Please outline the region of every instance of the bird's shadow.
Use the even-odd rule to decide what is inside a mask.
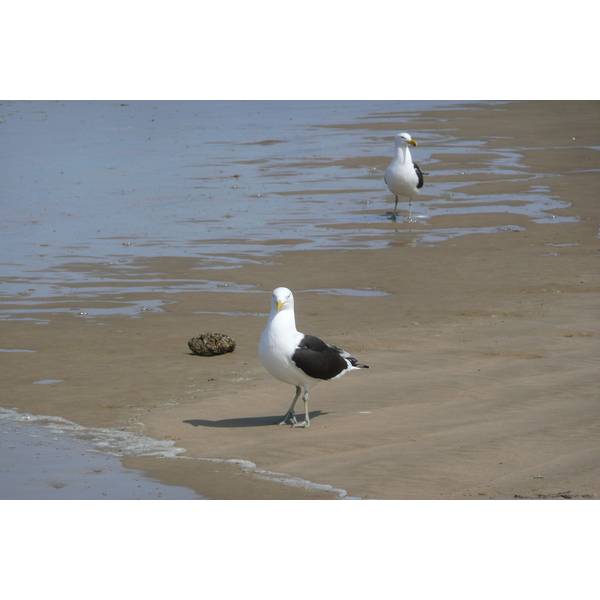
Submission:
[[[283,415],[275,416],[251,417],[234,418],[218,420],[194,419],[184,420],[183,422],[191,425],[195,427],[238,428],[249,427],[260,427],[264,426],[277,425],[281,422]],[[318,417],[329,413],[318,410],[309,412],[309,416],[311,420]],[[298,422],[302,420],[303,415],[297,413]]]

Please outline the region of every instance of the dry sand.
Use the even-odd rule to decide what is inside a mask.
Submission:
[[[101,324],[58,313],[46,327],[10,321],[2,323],[4,347],[36,349],[35,360],[28,354],[6,354],[0,363],[4,406],[34,413],[56,415],[91,427],[134,427],[152,438],[173,440],[192,457],[250,460],[258,469],[336,488],[315,491],[264,479],[236,464],[147,457],[125,458],[125,466],[144,470],[168,483],[186,486],[214,499],[269,499],[340,498],[339,490],[362,499],[597,498],[600,493],[599,308],[600,295],[599,176],[590,170],[598,152],[580,146],[599,146],[600,103],[514,103],[495,111],[448,111],[445,126],[470,139],[497,131],[496,147],[526,147],[524,165],[547,175],[538,181],[572,206],[556,214],[580,217],[576,223],[536,224],[524,216],[481,214],[470,217],[446,215],[432,219],[433,227],[520,225],[524,230],[465,236],[431,246],[411,246],[405,238],[384,250],[291,252],[279,254],[273,264],[248,265],[229,274],[232,281],[256,285],[266,292],[283,285],[295,291],[328,288],[375,288],[389,295],[368,297],[296,293],[297,328],[343,347],[371,368],[313,388],[310,401],[311,427],[303,430],[273,424],[287,411],[294,389],[269,377],[259,361],[256,347],[267,317],[193,313],[204,310],[266,314],[270,306],[268,293],[178,293],[160,314],[150,312],[137,319],[115,315]],[[234,353],[210,358],[190,355],[186,341],[202,332],[222,332],[238,342]],[[149,272],[190,273],[190,258],[140,261]],[[436,167],[455,172],[454,182],[468,165],[460,154],[444,156],[426,169],[436,182]],[[480,193],[518,190],[519,183],[490,177],[478,184]],[[440,123],[425,119],[412,125],[412,130],[433,131]],[[381,228],[407,230],[429,225],[383,222]],[[60,385],[30,386],[31,380],[62,379]],[[373,161],[383,170],[389,159],[383,155]],[[211,279],[211,272],[194,271],[194,277]]]

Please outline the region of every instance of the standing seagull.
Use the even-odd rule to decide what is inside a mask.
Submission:
[[[345,351],[316,337],[298,332],[295,325],[294,298],[292,292],[284,287],[279,287],[272,292],[271,309],[267,325],[261,337],[259,345],[259,357],[267,371],[278,380],[295,385],[296,393],[291,405],[280,424],[291,423],[293,427],[309,427],[310,423],[308,408],[308,390],[320,381],[335,379],[352,370],[370,367],[360,364]],[[298,423],[294,414],[294,407],[302,391],[304,386],[303,398],[305,413],[305,421]]]
[[[398,133],[395,138],[395,153],[392,161],[386,170],[384,176],[384,180],[391,193],[395,195],[395,206],[392,218],[395,221],[398,201],[398,196],[410,196],[408,223],[413,222],[411,218],[412,206],[412,196],[419,193],[419,191],[423,186],[423,174],[417,164],[412,162],[411,154],[408,145],[417,146],[417,142],[407,133]]]

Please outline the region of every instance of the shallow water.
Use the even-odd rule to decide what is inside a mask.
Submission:
[[[552,212],[568,205],[554,198],[521,163],[523,149],[483,150],[484,141],[457,139],[440,119],[439,132],[415,132],[410,124],[418,118],[436,119],[435,108],[460,110],[460,104],[434,102],[262,102],[33,102],[0,103],[0,175],[2,179],[0,238],[0,319],[27,319],[44,313],[44,302],[110,294],[112,306],[63,307],[77,316],[138,315],[144,310],[161,310],[159,298],[142,304],[117,298],[128,292],[167,293],[189,290],[248,292],[223,278],[174,280],[161,271],[150,275],[139,263],[154,258],[184,258],[193,260],[195,267],[225,273],[248,262],[265,261],[285,250],[382,248],[404,236],[411,245],[429,245],[471,233],[498,233],[520,229],[515,226],[433,228],[428,221],[436,216],[508,213],[548,224],[562,219]],[[412,156],[424,169],[443,164],[445,155],[474,156],[456,182],[442,181],[457,174],[443,169],[430,172],[421,196],[414,198],[414,214],[422,227],[388,227],[392,198],[383,181],[383,172],[393,153],[393,135],[404,128],[420,141]],[[470,195],[463,188],[489,175],[522,183],[519,194]]]
[[[153,454],[176,456],[181,449],[172,448],[163,443],[129,433],[106,429],[92,429],[80,427],[63,419],[23,414],[0,408],[0,499],[29,500],[146,499],[203,499],[195,492],[187,488],[165,485],[144,475],[138,471],[124,468],[118,457],[120,453]]]

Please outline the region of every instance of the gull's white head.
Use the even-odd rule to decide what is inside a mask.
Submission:
[[[284,309],[293,310],[294,306],[294,300],[292,292],[287,288],[283,287],[279,287],[274,290],[272,296],[272,309],[278,312]]]
[[[396,135],[395,138],[395,146],[398,147],[405,146],[409,144],[413,146],[417,146],[417,142],[411,138],[410,134],[404,132]]]

